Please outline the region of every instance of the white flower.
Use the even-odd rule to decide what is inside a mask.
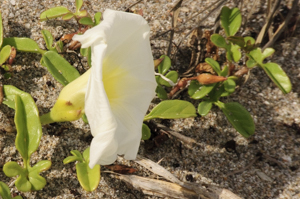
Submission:
[[[127,160],[135,159],[137,154],[141,138],[141,132],[143,120],[150,103],[155,94],[156,82],[155,83],[153,60],[149,39],[149,27],[145,19],[138,15],[124,12],[110,10],[106,10],[103,15],[104,20],[98,25],[88,30],[82,35],[75,35],[72,39],[81,42],[83,48],[92,47],[92,66],[85,97],[85,110],[90,126],[93,137],[90,150],[90,161],[89,165],[92,169],[96,164],[105,165],[113,163],[116,159],[118,155],[124,155]]]

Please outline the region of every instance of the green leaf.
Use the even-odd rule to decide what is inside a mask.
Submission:
[[[76,161],[82,162],[84,161],[82,156],[80,152],[77,150],[72,150],[70,153],[74,156],[69,156],[63,160],[63,163],[66,164]]]
[[[219,101],[215,103],[223,112],[229,121],[238,132],[243,136],[247,138],[254,134],[255,130],[255,125],[251,116],[247,110],[240,104],[236,102],[225,103],[225,104]]]
[[[9,85],[4,85],[3,89],[5,96],[8,100],[13,100],[15,103],[15,119],[14,119],[17,131],[16,142],[15,140],[16,147],[22,156],[25,161],[29,159],[32,153],[37,150],[40,140],[42,134],[42,130],[39,118],[38,110],[35,103],[30,94],[22,91],[13,86]]]
[[[83,1],[81,0],[76,0],[75,2],[76,6],[76,10],[79,11],[81,8],[83,4]]]
[[[11,51],[11,46],[7,45],[5,46],[1,49],[0,56],[0,65],[4,64],[9,57],[10,57]]]
[[[10,162],[8,162],[4,164],[3,168],[3,172],[4,172],[6,176],[10,177],[14,177],[23,173],[24,173],[24,169],[16,162],[12,161]]]
[[[38,174],[40,173],[34,172],[30,172],[28,175],[29,181],[31,185],[31,190],[34,191],[41,190],[46,184],[47,183],[45,178],[40,175]]]
[[[61,6],[59,7],[55,7],[47,10],[42,13],[41,12],[40,19],[42,21],[54,18],[60,17],[66,14],[70,13],[70,11],[65,7]]]
[[[252,68],[256,66],[257,64],[257,62],[251,58],[248,60],[247,60],[246,64],[248,68]]]
[[[45,53],[42,58],[42,65],[46,66],[53,77],[63,85],[65,86],[66,85],[80,76],[79,72],[73,66],[69,64],[69,62],[65,60],[65,59],[55,52],[51,51],[49,51]]]
[[[66,14],[62,16],[61,16],[64,21],[66,21],[71,20],[74,16],[74,14],[72,13],[68,13]]]
[[[81,47],[80,52],[83,56],[87,58],[88,65],[91,67],[92,66],[91,55],[92,54],[91,51],[91,47],[87,47],[89,48],[82,48]]]
[[[158,97],[161,99],[168,99],[168,96],[166,91],[162,86],[158,85],[157,86],[155,92],[156,92]]]
[[[94,190],[97,188],[100,181],[100,165],[95,165],[93,169],[90,168],[88,164],[89,164],[89,157],[90,151],[89,153],[90,148],[88,147],[83,153],[83,157],[85,158],[85,162],[83,163],[78,163],[76,164],[76,168],[77,176],[81,186],[87,191],[89,191],[89,192]]]
[[[196,111],[194,105],[189,102],[181,100],[166,100],[161,102],[156,106],[155,106],[149,114],[144,117],[144,121],[157,118],[166,119],[173,119],[182,118],[195,117],[196,115]]]
[[[19,191],[23,191],[25,192],[30,191],[31,187],[31,183],[28,181],[27,176],[27,170],[22,168],[17,162],[12,161],[5,164],[3,168],[3,172],[9,177],[13,177],[18,175],[18,177],[15,183],[16,186]]]
[[[226,77],[229,73],[229,68],[226,64],[221,72],[220,76]]]
[[[75,156],[69,156],[63,160],[63,164],[66,164],[77,161],[79,161],[83,160]]]
[[[230,36],[226,38],[228,39],[227,40],[231,42],[236,45],[240,46],[242,49],[246,44],[244,38],[245,37],[237,36]]]
[[[193,81],[192,80],[188,89],[188,94],[192,97],[190,98],[196,99],[200,99],[204,97],[209,93],[212,91],[216,84],[202,85],[198,82],[198,81],[194,80]]]
[[[292,86],[289,78],[280,66],[276,63],[266,63],[262,67],[267,74],[274,83],[280,88],[282,92],[286,94],[290,92],[292,88]]]
[[[147,125],[143,123],[142,128],[142,138],[140,139],[144,140],[148,140],[151,136],[151,131],[149,127]]]
[[[262,60],[263,60],[268,57],[272,55],[275,51],[273,48],[266,48],[262,53]]]
[[[51,33],[47,30],[42,30],[41,32],[45,41],[47,48],[48,49],[50,50],[53,49],[53,38]]]
[[[3,75],[5,79],[8,79],[12,77],[11,73],[6,73]]]
[[[31,96],[22,97],[16,94],[15,99],[15,122],[17,130],[17,134],[15,143],[16,147],[21,155],[22,155],[23,159],[28,160],[33,152],[37,150],[41,138],[42,132],[41,125],[39,120],[39,116],[37,108]]]
[[[164,75],[170,68],[171,66],[171,61],[169,57],[165,55],[163,55],[159,58],[164,58],[162,61],[158,66],[158,71],[159,73]]]
[[[225,81],[224,82],[224,87],[225,91],[229,91],[227,92],[232,93],[235,91],[236,84],[234,80],[229,78]]]
[[[64,51],[63,50],[64,45],[62,41],[60,40],[55,43],[56,52],[60,53]]]
[[[230,49],[231,53],[230,54],[231,58],[234,62],[238,62],[240,60],[241,56],[240,47],[237,45],[232,44],[230,45]]]
[[[90,151],[90,147],[89,147],[85,149],[82,155],[83,155],[84,161],[84,162],[89,163]]]
[[[0,13],[0,48],[2,46],[3,40],[3,28],[2,17],[1,10]]]
[[[22,38],[13,37],[9,38],[4,38],[3,41],[3,46],[7,45],[14,46],[17,50],[18,51],[26,52],[37,53],[43,54],[47,51],[45,51],[39,48],[38,44],[33,40],[28,38]]]
[[[12,199],[10,192],[10,189],[9,188],[4,182],[0,181],[0,196],[5,199]]]
[[[257,48],[253,50],[248,54],[246,55],[248,56],[252,59],[258,63],[256,64],[262,65],[263,63],[263,56],[261,50],[261,48]]]
[[[227,37],[230,36],[234,36],[241,26],[242,18],[240,11],[238,8],[235,8],[231,9],[226,6],[224,6],[221,11],[220,19],[221,23],[221,25],[224,29]]]
[[[29,168],[29,172],[28,176],[29,180],[32,185],[32,190],[41,190],[46,184],[46,179],[40,175],[38,174],[41,172],[47,170],[51,167],[51,161],[46,160],[42,160],[36,164],[31,168]]]
[[[211,110],[212,106],[213,103],[210,101],[201,101],[203,102],[199,103],[198,108],[198,113],[202,116],[206,116],[209,112]]]
[[[225,48],[226,49],[228,45],[226,42],[225,38],[222,36],[218,34],[212,34],[210,38],[213,43],[217,46],[221,48]]]
[[[94,25],[96,26],[96,25],[100,24],[101,20],[102,13],[101,12],[97,12],[94,16],[94,21],[95,21]]]
[[[83,114],[82,117],[83,122],[86,124],[88,124],[89,123],[86,115],[87,114]]]
[[[86,10],[81,10],[83,11],[79,11],[74,14],[79,18],[80,18],[88,16],[88,14]]]
[[[27,175],[26,174],[23,174],[19,175],[19,176],[15,182],[15,185],[19,191],[26,192],[30,191],[32,187],[31,183],[30,182],[27,178]]]
[[[100,181],[100,165],[95,165],[93,169],[90,169],[88,163],[77,163],[76,166],[76,170],[78,179],[80,184],[86,191],[90,192],[96,189],[97,188]]]
[[[79,23],[83,25],[93,26],[94,24],[94,23],[91,17],[84,17],[80,19],[79,18]]]
[[[175,71],[170,71],[165,77],[169,79],[173,82],[176,83],[178,78],[178,73]],[[156,77],[157,79],[158,84],[163,85],[168,87],[172,87],[168,82],[159,76]]]
[[[221,70],[218,62],[211,58],[207,58],[206,57],[205,62],[208,63],[219,76],[221,75]]]

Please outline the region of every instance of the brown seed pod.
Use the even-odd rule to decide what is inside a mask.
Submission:
[[[199,82],[200,83],[204,85],[209,84],[215,83],[227,80],[227,78],[225,77],[212,75],[210,74],[201,74],[196,77],[196,78]]]

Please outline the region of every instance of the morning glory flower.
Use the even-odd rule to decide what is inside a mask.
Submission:
[[[103,15],[104,20],[98,25],[88,30],[82,35],[75,35],[72,39],[81,42],[83,49],[91,46],[92,52],[92,65],[86,89],[85,98],[85,113],[88,119],[93,138],[90,149],[90,161],[89,165],[92,169],[96,164],[105,165],[113,163],[116,159],[118,155],[124,155],[125,159],[131,160],[136,158],[142,134],[141,134],[143,119],[148,109],[150,102],[155,95],[156,81],[155,83],[153,60],[150,46],[149,37],[150,29],[145,19],[139,15],[106,9]],[[75,93],[77,88],[73,88]]]

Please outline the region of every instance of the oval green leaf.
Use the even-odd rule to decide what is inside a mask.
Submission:
[[[88,164],[89,163],[77,163],[76,166],[76,170],[78,179],[82,188],[89,192],[90,192],[96,189],[97,188],[100,181],[100,165],[95,165],[93,169],[90,168]]]
[[[79,72],[73,66],[69,64],[69,62],[65,60],[65,59],[55,52],[51,51],[49,51],[45,53],[42,58],[42,65],[46,67],[55,79],[65,86],[66,85],[80,76]]]
[[[83,1],[81,0],[76,0],[75,3],[77,12],[78,11],[81,9],[81,8],[83,4]]]
[[[157,95],[160,99],[168,99],[168,96],[166,91],[162,86],[158,85],[157,86],[155,91]]]
[[[93,26],[94,24],[93,20],[91,19],[93,18],[88,17],[84,17],[80,19],[79,22],[80,24],[84,25]]]
[[[24,161],[28,160],[33,152],[37,150],[40,140],[42,134],[42,130],[39,118],[39,113],[35,103],[31,95],[16,88],[16,87],[9,85],[4,85],[3,88],[5,96],[9,101],[15,101],[14,109],[15,107],[15,117],[14,119],[17,131],[17,135],[15,141],[16,147],[22,156]]]
[[[262,60],[263,60],[268,57],[272,55],[275,51],[273,48],[266,48],[262,53]]]
[[[194,105],[189,102],[181,100],[166,100],[161,102],[156,106],[155,106],[149,114],[144,117],[144,121],[157,118],[166,119],[173,119],[182,118],[195,117],[196,115],[196,110],[194,106]]]
[[[32,153],[37,150],[41,138],[42,132],[41,124],[39,118],[39,113],[34,101],[30,95],[26,93],[22,95],[15,95],[15,118],[14,120],[16,125],[17,133],[15,144],[17,149],[24,159],[29,161],[29,159]]]
[[[175,71],[170,71],[165,77],[169,79],[173,82],[176,83],[178,78],[178,73]],[[157,78],[158,83],[161,85],[167,86],[168,87],[172,87],[169,83],[159,76]]]
[[[142,138],[140,139],[144,140],[148,140],[151,136],[151,131],[149,127],[147,125],[143,123],[142,128]]]
[[[101,12],[97,12],[94,16],[94,21],[95,21],[94,25],[96,26],[96,25],[100,24],[101,20],[102,13]]]
[[[45,41],[48,51],[49,50],[53,49],[52,44],[53,46],[53,37],[51,33],[47,30],[42,30],[41,32]]]
[[[229,78],[225,81],[224,82],[224,87],[225,91],[230,92],[228,93],[233,93],[235,90],[236,84],[234,80]]]
[[[33,172],[40,173],[40,172],[48,170],[51,166],[51,161],[46,160],[42,160],[40,161],[36,164],[33,167],[29,168],[29,173]]]
[[[10,162],[8,162],[4,164],[3,168],[3,172],[4,172],[6,176],[10,177],[14,177],[23,173],[24,173],[24,169],[16,162],[12,161]]]
[[[244,47],[246,43],[245,42],[244,37],[238,36],[231,36],[227,37],[227,40],[231,42],[236,45],[240,46],[242,48]]]
[[[9,188],[4,182],[0,181],[0,196],[5,199],[12,199],[11,195],[10,194],[10,190]]]
[[[246,138],[247,138],[254,134],[255,130],[255,125],[253,120],[249,112],[240,104],[236,102],[225,103],[225,104],[219,101],[215,103],[223,112],[229,121],[233,126],[240,134]]]
[[[198,110],[197,108],[199,114],[202,116],[206,116],[209,112],[211,110],[212,106],[213,103],[209,101],[201,101],[203,102],[199,103],[198,108]]]
[[[205,62],[208,63],[219,76],[221,75],[221,71],[220,66],[218,62],[211,58],[207,58],[206,57]]]
[[[16,51],[29,52],[34,53],[38,53],[42,54],[47,52],[39,48],[38,44],[33,40],[28,38],[22,38],[12,37],[10,38],[4,38],[3,41],[3,46],[8,45],[13,46],[18,50]]]
[[[171,66],[171,61],[169,57],[165,55],[163,55],[159,58],[163,58],[163,59],[159,65],[158,66],[158,71],[159,73],[164,75],[170,68]]]
[[[71,20],[74,16],[74,14],[72,13],[68,13],[66,14],[62,16],[61,16],[64,21],[66,21]]]
[[[32,187],[32,185],[28,179],[27,180],[27,176],[26,174],[23,174],[19,175],[19,176],[15,182],[15,185],[19,191],[26,192],[30,191]]]
[[[10,57],[11,51],[11,46],[7,45],[5,46],[1,49],[0,56],[0,65],[4,64],[9,57]]]
[[[36,191],[40,190],[45,187],[45,186],[47,183],[45,178],[40,175],[36,172],[33,172],[28,174],[29,181],[31,184],[31,189],[32,191]]]
[[[228,45],[226,42],[225,38],[222,36],[218,34],[212,34],[210,38],[211,40],[217,47],[224,48],[226,49]]]
[[[71,12],[65,7],[61,6],[58,7],[55,7],[47,10],[42,13],[41,12],[40,19],[42,21],[50,19],[59,17],[69,13]]]
[[[289,78],[283,70],[278,64],[274,63],[267,63],[262,66],[262,67],[267,74],[274,83],[279,87],[282,92],[286,94],[290,92],[292,88],[292,86]]]
[[[242,18],[240,11],[238,8],[235,8],[231,9],[226,6],[224,6],[221,11],[220,17],[221,25],[224,29],[227,37],[230,36],[234,36],[241,26]]]
[[[204,97],[211,92],[214,88],[216,84],[202,85],[197,81],[193,80],[195,81],[191,81],[190,85],[188,89],[188,92],[191,97],[191,98],[196,99],[200,99]]]
[[[231,45],[230,50],[232,53],[232,58],[234,62],[238,62],[240,60],[241,56],[240,47],[238,45],[232,44]]]

